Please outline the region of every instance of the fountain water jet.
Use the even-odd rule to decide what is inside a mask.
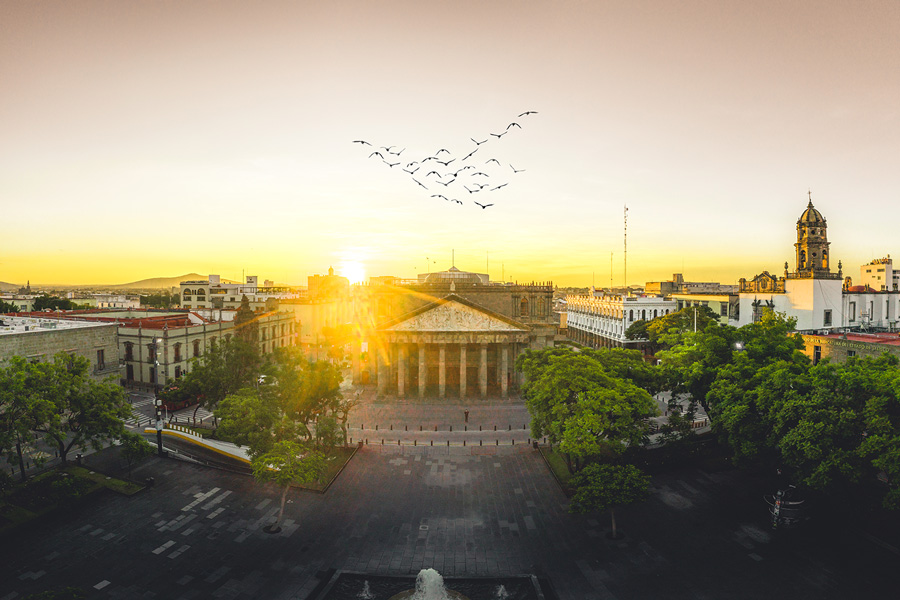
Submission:
[[[444,584],[443,577],[433,568],[421,569],[416,578],[415,589],[407,590],[391,597],[389,600],[469,600],[466,596],[458,592],[446,588]]]

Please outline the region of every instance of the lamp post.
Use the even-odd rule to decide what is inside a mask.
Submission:
[[[154,342],[155,348],[155,369],[156,379],[154,392],[155,394],[155,412],[157,436],[157,441],[158,453],[160,457],[166,456],[163,449],[162,438],[163,422],[161,408],[162,402],[159,396],[159,369],[160,365],[159,356],[159,348],[162,338],[155,338]]]

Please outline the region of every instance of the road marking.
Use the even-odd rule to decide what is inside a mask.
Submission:
[[[104,588],[110,584],[111,582],[107,580],[104,580],[93,586],[95,589],[100,590]]]
[[[170,540],[160,546],[151,552],[154,554],[160,554],[165,551],[176,543],[174,540]]]

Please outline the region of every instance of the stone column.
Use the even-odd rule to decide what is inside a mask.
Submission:
[[[427,371],[425,347],[424,343],[419,343],[418,346],[419,355],[418,374],[418,379],[419,397],[424,399],[426,388]]]
[[[500,379],[501,397],[506,398],[508,395],[508,344],[501,344],[501,362],[500,369],[501,375]]]
[[[466,395],[467,380],[467,348],[465,342],[460,345],[460,398],[464,399]]]
[[[487,355],[488,345],[483,342],[480,346],[479,384],[480,396],[483,398],[487,396],[487,385],[488,381],[487,376]]]
[[[389,354],[390,345],[386,343],[384,348],[375,348],[374,351],[376,353],[377,377],[377,392],[379,396],[384,396],[387,390],[387,385],[389,377],[389,372],[388,365],[386,361],[386,357],[382,352]]]
[[[398,373],[398,397],[405,397],[406,389],[406,379],[407,367],[406,363],[407,357],[407,351],[406,344],[398,344],[398,359],[397,363]]]
[[[446,394],[446,343],[439,343],[439,397],[444,398]]]

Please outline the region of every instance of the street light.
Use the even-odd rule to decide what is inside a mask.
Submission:
[[[155,409],[158,453],[161,457],[165,456],[162,441],[162,437],[163,423],[161,409],[162,402],[159,396],[159,369],[160,365],[159,356],[159,348],[160,344],[163,340],[159,338],[154,339],[155,351],[155,371],[156,379],[154,392],[155,394]]]

